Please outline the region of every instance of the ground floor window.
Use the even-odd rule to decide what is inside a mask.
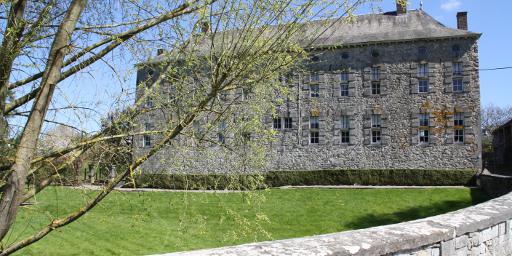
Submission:
[[[273,129],[280,130],[282,128],[281,119],[279,118],[273,118]]]

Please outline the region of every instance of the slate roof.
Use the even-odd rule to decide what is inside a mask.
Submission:
[[[313,48],[336,47],[394,42],[456,38],[471,38],[478,39],[482,34],[448,27],[439,22],[422,10],[409,10],[406,14],[396,15],[396,12],[391,12],[376,14],[370,14],[355,16],[353,21],[348,22],[344,19],[335,19],[311,21],[303,25],[303,31],[297,34],[297,42],[303,47]],[[158,56],[146,63],[163,61],[170,58],[171,54],[163,54]],[[198,47],[203,54],[209,51],[209,43]],[[219,32],[232,36],[236,36],[237,30],[233,31]],[[220,36],[215,36],[217,40]],[[315,36],[321,34],[320,37]]]
[[[391,12],[379,14],[369,14],[356,16],[354,22],[349,23],[341,21],[313,21],[306,25],[307,29],[306,33],[323,29],[329,27],[322,36],[315,41],[311,46],[315,47],[336,46],[373,43],[406,41],[417,40],[468,37],[475,38],[479,38],[481,34],[447,27],[436,20],[422,10],[413,10],[401,15],[396,15],[396,12]]]

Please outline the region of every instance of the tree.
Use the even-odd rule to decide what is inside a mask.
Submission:
[[[496,128],[503,124],[512,118],[512,106],[499,107],[492,104],[490,104],[482,108],[481,113],[481,122],[483,134],[482,143],[483,152],[486,153],[492,152],[492,134]]]
[[[309,20],[338,16],[350,16],[353,10],[365,1],[242,1],[192,0],[183,2],[167,1],[121,1],[107,2],[98,0],[38,1],[15,0],[2,5],[1,13],[4,17],[0,55],[0,148],[4,157],[1,161],[2,193],[0,200],[0,239],[4,239],[14,223],[21,203],[41,191],[53,182],[52,178],[78,158],[104,142],[145,134],[159,134],[159,139],[146,153],[136,158],[83,207],[63,218],[54,220],[37,233],[12,244],[4,244],[0,255],[10,254],[41,239],[51,232],[80,218],[105,198],[119,183],[127,178],[152,155],[181,137],[191,137],[203,142],[207,136],[196,136],[190,126],[196,120],[210,116],[216,118],[203,123],[204,131],[210,131],[214,124],[222,121],[237,108],[250,109],[255,115],[233,127],[245,138],[243,127],[258,130],[261,126],[261,117],[278,102],[273,96],[276,91],[286,93],[286,88],[276,81],[307,54],[304,50],[325,31],[319,31],[313,35],[303,35],[302,30]],[[65,80],[90,70],[100,60],[115,73],[117,69],[104,59],[127,55],[130,60],[147,60],[147,51],[162,45],[173,49],[166,56],[173,61],[160,63],[161,76],[141,83],[147,88],[133,106],[128,107],[114,120],[99,132],[88,136],[70,146],[42,153],[38,150],[42,129],[47,124],[59,121],[47,119],[51,111],[56,117],[59,111],[51,106],[62,99],[53,97]],[[120,125],[133,124],[141,111],[153,111],[160,109],[171,109],[176,115],[156,130],[120,129]],[[257,99],[251,103],[235,104],[219,101],[219,95],[241,89],[253,90]],[[41,162],[55,162],[55,168],[26,190],[28,176],[40,172]],[[170,80],[176,91],[174,101],[164,97],[162,91]],[[14,117],[24,118],[21,132],[15,135],[19,140],[13,140],[9,132],[20,121]],[[146,108],[141,106],[150,98],[158,103],[154,107]],[[62,107],[75,111],[80,108],[75,103]],[[115,154],[119,147],[108,147]],[[119,104],[113,99],[112,104]]]

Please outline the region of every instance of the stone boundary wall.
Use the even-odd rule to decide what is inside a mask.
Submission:
[[[414,255],[421,256],[484,255],[512,255],[512,193],[499,197],[478,205],[445,214],[408,222],[365,229],[307,237],[274,241],[255,243],[236,246],[185,252],[164,254],[168,256],[196,256],[200,255],[217,256],[290,255]]]
[[[485,172],[479,175],[477,181],[480,188],[485,192],[490,195],[494,197],[500,196],[508,193],[512,191],[512,176],[493,174],[483,171]]]

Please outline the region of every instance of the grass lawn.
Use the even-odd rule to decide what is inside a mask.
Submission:
[[[275,189],[246,193],[215,193],[139,192],[115,192],[93,210],[77,221],[61,229],[55,231],[40,241],[18,252],[18,255],[135,255],[170,252],[238,244],[257,241],[288,238],[350,230],[411,220],[451,211],[484,201],[485,197],[476,189],[437,189]],[[7,240],[11,243],[39,229],[53,218],[73,211],[97,192],[59,187],[52,187],[40,194],[35,205],[23,207],[16,222],[14,231],[9,234]]]

